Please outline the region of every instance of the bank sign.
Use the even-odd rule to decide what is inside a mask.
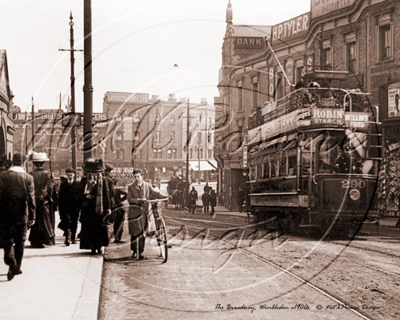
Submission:
[[[249,49],[262,49],[263,47],[263,43],[264,41],[262,37],[239,37],[235,38],[235,46],[236,48]]]
[[[350,6],[354,4],[355,0],[311,0],[311,17],[314,19],[318,17],[326,15],[331,14],[334,12]]]

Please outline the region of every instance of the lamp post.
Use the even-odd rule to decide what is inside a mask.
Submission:
[[[92,132],[93,110],[93,96],[92,73],[92,17],[91,0],[84,0],[84,84],[83,88],[84,96],[84,161],[92,157]]]
[[[201,184],[201,180],[200,165],[200,146],[201,142],[199,138],[199,134],[198,136],[198,182],[199,186]]]
[[[35,144],[34,137],[34,101],[33,96],[31,102],[32,107],[31,111],[32,115],[32,151],[34,151]]]

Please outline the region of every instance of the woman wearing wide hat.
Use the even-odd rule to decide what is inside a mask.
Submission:
[[[101,252],[101,247],[108,246],[109,241],[108,236],[108,230],[107,226],[104,222],[104,218],[111,213],[111,203],[106,181],[103,174],[105,168],[102,159],[87,159],[82,167],[84,171],[85,175],[80,181],[79,192],[81,207],[81,211],[80,220],[81,224],[80,241],[80,249],[90,249],[92,254],[99,253]]]
[[[33,248],[44,248],[44,245],[54,245],[54,227],[53,227],[50,215],[50,207],[51,199],[50,199],[53,187],[50,174],[47,170],[43,169],[44,162],[50,161],[47,157],[46,153],[41,153],[33,152],[28,159],[33,162],[34,170],[30,173],[34,179],[35,192],[36,210],[36,222],[32,227],[30,232],[29,239]]]

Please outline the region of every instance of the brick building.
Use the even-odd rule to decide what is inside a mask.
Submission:
[[[166,100],[160,100],[158,96],[154,95],[150,98],[149,94],[141,93],[107,92],[104,97],[103,107],[108,116],[109,122],[107,137],[107,161],[115,165],[117,173],[128,174],[135,167],[143,169],[146,174],[146,179],[154,181],[169,180],[174,175],[185,177],[186,160],[187,122],[187,99],[176,100],[174,93]],[[200,162],[200,170],[204,179],[211,178],[210,172],[214,167],[213,143],[214,139],[213,134],[215,114],[214,107],[207,105],[207,100],[203,99],[200,104],[189,102],[190,129],[190,143],[189,148],[191,175],[198,174],[198,162]]]
[[[222,66],[220,70],[218,87],[221,96],[215,99],[215,105],[220,105],[216,119],[216,128],[215,155],[220,175],[220,190],[227,199],[226,203],[231,203],[246,172],[246,157],[244,157],[246,133],[251,121],[255,121],[262,116],[262,108],[274,109],[275,101],[294,90],[294,85],[303,78],[305,85],[312,81],[324,86],[349,89],[358,89],[371,93],[370,99],[371,107],[377,106],[379,111],[377,114],[382,122],[384,163],[392,166],[391,171],[400,172],[400,132],[399,128],[400,106],[400,69],[398,65],[399,35],[396,31],[396,26],[400,25],[400,2],[393,0],[361,0],[331,1],[312,0],[309,12],[272,26],[238,26],[233,24],[232,5],[228,4],[226,15],[227,26],[222,48]],[[394,200],[383,206],[385,211],[398,211],[399,207]],[[392,191],[391,199],[398,199],[399,195],[398,191]],[[396,184],[396,189],[400,191],[397,176],[392,182]]]

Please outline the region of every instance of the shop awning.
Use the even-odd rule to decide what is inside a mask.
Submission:
[[[196,171],[199,171],[199,161],[200,163],[200,171],[206,171],[213,170],[217,170],[217,162],[214,160],[199,160],[201,161],[195,160],[191,160],[193,161],[189,161],[189,164],[190,168]]]

